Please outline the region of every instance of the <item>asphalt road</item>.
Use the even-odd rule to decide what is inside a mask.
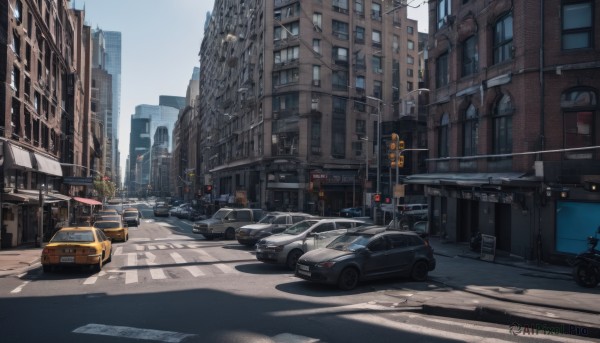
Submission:
[[[154,218],[149,207],[140,204],[144,218],[139,228],[130,228],[130,241],[116,244],[113,260],[98,273],[78,269],[57,271],[46,275],[38,268],[22,275],[0,279],[0,342],[141,342],[269,342],[463,342],[546,341],[567,342],[571,338],[542,335],[527,337],[513,335],[506,326],[426,315],[411,307],[407,299],[436,290],[447,292],[441,285],[431,282],[417,283],[406,280],[390,280],[363,284],[352,292],[345,292],[329,286],[311,284],[296,278],[285,268],[261,263],[255,259],[252,249],[238,244],[234,241],[204,241],[201,236],[191,234],[191,222],[174,218]]]

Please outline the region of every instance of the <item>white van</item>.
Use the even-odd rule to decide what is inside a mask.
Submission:
[[[406,215],[420,217],[426,217],[428,214],[428,204],[399,204],[398,207],[398,211],[400,215]]]

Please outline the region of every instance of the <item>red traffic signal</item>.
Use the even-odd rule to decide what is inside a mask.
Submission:
[[[391,198],[389,197],[385,197],[384,201],[386,204],[390,204],[391,202]]]
[[[205,185],[204,188],[204,192],[205,194],[209,194],[212,193],[212,185]]]
[[[381,201],[381,194],[374,194],[373,196],[373,200],[378,203]]]

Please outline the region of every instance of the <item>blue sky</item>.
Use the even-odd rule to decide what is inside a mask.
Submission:
[[[158,105],[159,95],[184,96],[194,67],[199,65],[198,55],[203,34],[203,29],[207,11],[213,10],[214,0],[72,0],[73,6],[78,9],[85,9],[86,24],[94,28],[98,27],[106,31],[118,31],[122,33],[122,55],[121,114],[119,125],[120,138],[121,168],[124,172],[129,145],[130,120],[136,106],[142,104]],[[419,20],[419,32],[427,32],[427,5],[423,4],[416,9],[409,8],[409,18]],[[409,4],[415,6],[425,0],[409,0]]]

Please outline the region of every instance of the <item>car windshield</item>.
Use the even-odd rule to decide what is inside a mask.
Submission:
[[[356,233],[349,233],[340,236],[330,243],[327,247],[332,249],[344,251],[355,251],[362,248],[365,248],[368,242],[372,235],[368,235]]]
[[[110,215],[112,216],[101,216],[99,220],[106,221],[119,221],[121,220],[120,216],[114,215]]]
[[[212,218],[214,219],[218,219],[220,220],[225,218],[232,210],[228,209],[227,210],[221,209],[214,214]]]
[[[50,242],[83,242],[85,243],[94,242],[94,237],[92,231],[58,231],[55,235]]]
[[[292,226],[291,226],[284,231],[283,230],[283,234],[294,235],[296,235],[306,231],[307,230],[317,222],[316,220],[306,220],[298,223]]]
[[[138,215],[137,212],[125,212],[124,215],[124,217],[136,217]]]
[[[277,217],[273,215],[267,215],[261,219],[258,223],[271,224]]]
[[[101,229],[114,228],[118,228],[120,227],[120,223],[118,222],[96,222],[94,225],[94,227]]]

